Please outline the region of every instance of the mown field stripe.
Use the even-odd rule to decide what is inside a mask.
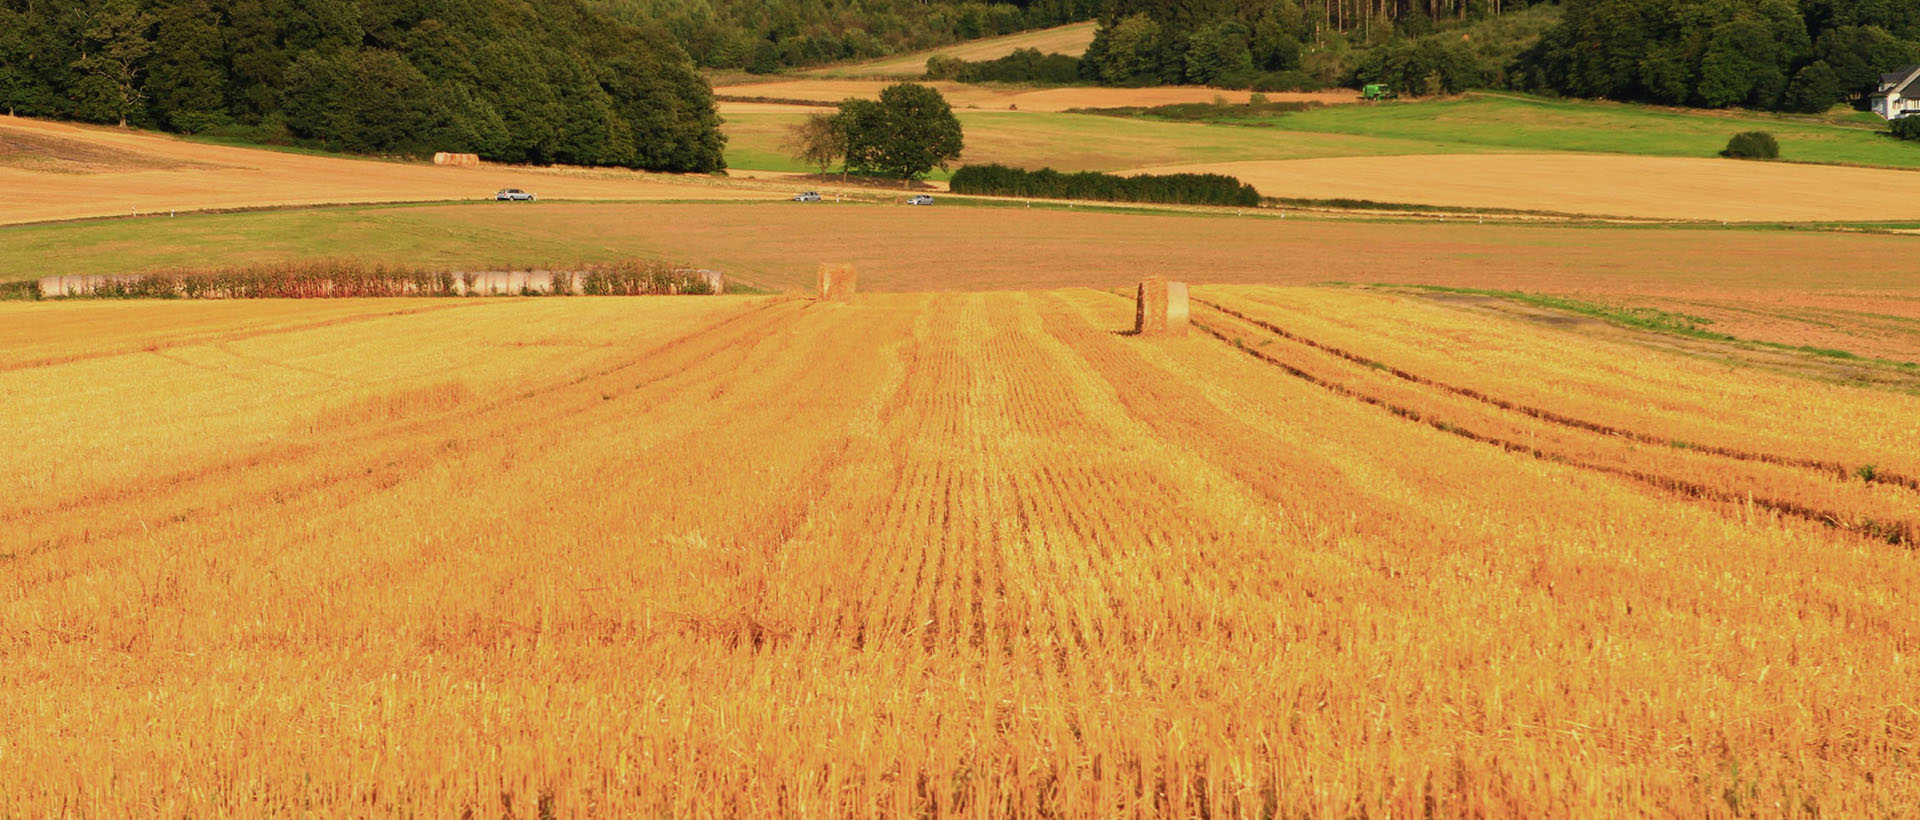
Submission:
[[[1789,500],[1718,489],[1696,481],[1576,459],[1535,446],[1481,433],[1423,412],[1316,375],[1288,363],[1271,354],[1248,346],[1239,338],[1196,319],[1194,328],[1294,377],[1334,393],[1388,411],[1394,415],[1461,438],[1494,446],[1509,452],[1623,478],[1688,498],[1723,503],[1746,504],[1901,546],[1920,545],[1920,522],[1867,519],[1852,521],[1842,514]]]
[[[1267,331],[1279,337],[1354,363],[1384,372],[1408,382],[1436,389],[1557,425],[1604,435],[1625,438],[1637,442],[1688,450],[1731,459],[1802,468],[1828,473],[1843,479],[1852,475],[1868,482],[1920,490],[1920,479],[1879,470],[1866,474],[1855,474],[1846,464],[1818,459],[1796,457],[1713,445],[1682,442],[1622,427],[1591,421],[1493,396],[1478,390],[1425,377],[1362,355],[1291,332],[1275,324],[1218,303],[1195,297],[1191,301]]]

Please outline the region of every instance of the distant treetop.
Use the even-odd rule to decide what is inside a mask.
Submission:
[[[626,166],[667,171],[712,171],[725,166],[710,88],[672,36],[661,26],[625,24],[583,0],[86,0],[0,0],[0,109],[20,114],[116,123],[380,154],[467,152],[498,161]]]

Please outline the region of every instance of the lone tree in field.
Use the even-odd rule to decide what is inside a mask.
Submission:
[[[846,154],[846,134],[840,126],[836,115],[821,113],[811,115],[790,127],[784,145],[795,159],[815,167],[823,174]]]
[[[936,89],[913,83],[901,83],[882,89],[878,101],[850,99],[842,103],[834,120],[844,139],[845,167],[854,172],[883,174],[910,182],[959,157],[963,147],[962,129],[949,104]]]

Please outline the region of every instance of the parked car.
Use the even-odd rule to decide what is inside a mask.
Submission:
[[[516,188],[500,189],[496,194],[495,199],[499,201],[535,201],[534,194]]]
[[[796,195],[791,198],[792,201],[801,202],[816,202],[821,200],[820,195],[814,191],[807,191]]]
[[[905,203],[909,205],[930,205],[934,203],[934,197],[923,194],[910,197]]]

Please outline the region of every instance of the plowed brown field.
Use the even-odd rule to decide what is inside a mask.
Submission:
[[[157,134],[0,116],[0,224],[168,211],[343,203],[490,199],[499,188],[519,187],[545,199],[722,199],[769,198],[775,194],[725,186],[706,177],[658,175],[609,170],[551,169],[491,165],[474,168],[438,167],[420,162],[387,162],[200,144]]]
[[[1541,153],[1511,154],[1422,155],[1235,162],[1141,168],[1136,173],[1223,173],[1253,185],[1265,196],[1313,199],[1347,198],[1383,202],[1682,220],[1741,221],[1884,221],[1920,219],[1920,198],[1913,194],[1920,172],[1700,158],[1644,157],[1605,154]]]

